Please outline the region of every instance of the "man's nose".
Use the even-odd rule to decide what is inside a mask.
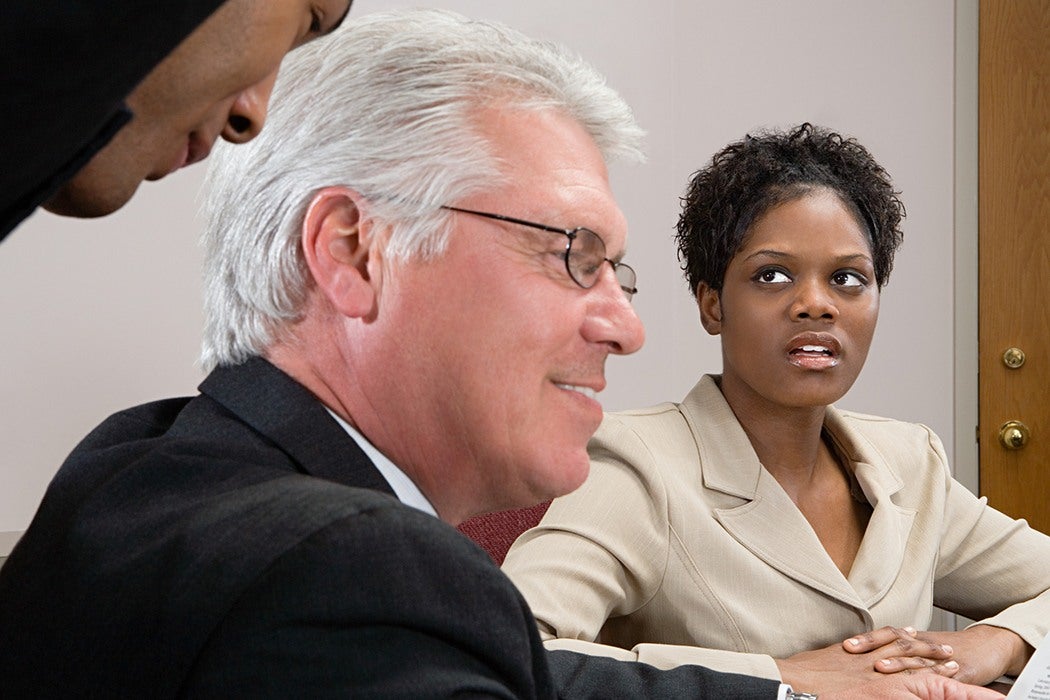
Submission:
[[[239,93],[230,107],[226,123],[222,132],[222,136],[226,141],[236,144],[246,143],[255,137],[263,128],[267,114],[268,104],[277,75],[277,70],[274,71],[258,82]]]
[[[613,354],[627,355],[635,352],[641,348],[645,337],[644,327],[633,306],[620,286],[611,265],[606,266],[592,290],[595,297],[595,303],[589,313],[585,328],[585,336],[588,341],[605,343]]]

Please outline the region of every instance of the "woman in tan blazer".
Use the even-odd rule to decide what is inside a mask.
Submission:
[[[789,132],[769,132],[729,145],[692,179],[678,227],[679,252],[706,331],[722,338],[723,374],[703,377],[682,402],[607,416],[591,444],[592,470],[582,489],[554,501],[539,527],[522,535],[507,556],[504,569],[524,594],[551,646],[610,654],[666,666],[687,662],[784,680],[796,687],[840,688],[883,674],[937,667],[940,672],[979,685],[1019,671],[1050,626],[1050,538],[990,508],[952,478],[940,439],[924,426],[837,410],[831,405],[847,392],[864,364],[876,323],[880,293],[901,240],[902,206],[886,173],[858,142],[807,124]],[[934,605],[981,621],[960,632],[926,632]]]

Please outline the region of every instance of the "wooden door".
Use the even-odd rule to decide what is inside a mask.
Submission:
[[[990,504],[1012,516],[1026,518],[1035,527],[1050,534],[1050,240],[1050,0],[981,0],[979,33],[979,454],[980,494],[987,496]],[[1006,449],[999,439],[1002,426],[1013,419],[1028,428],[1027,443],[1019,449]],[[1003,354],[1012,347],[1024,352],[1024,363],[1015,368],[1008,367]]]

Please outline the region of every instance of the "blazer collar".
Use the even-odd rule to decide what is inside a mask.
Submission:
[[[712,375],[704,375],[689,393],[679,407],[696,440],[701,463],[704,487],[752,501],[758,496],[759,483],[764,472],[746,434],[725,400]]]
[[[304,473],[346,485],[375,490],[394,495],[392,489],[356,443],[331,416],[317,398],[304,387],[264,358],[254,357],[237,366],[216,368],[200,385],[199,390],[217,402],[274,443],[292,459]]]
[[[856,484],[874,510],[848,579],[835,566],[809,524],[775,479],[762,467],[744,431],[710,375],[703,376],[679,407],[696,440],[704,488],[740,498],[738,504],[713,510],[725,530],[758,557],[786,575],[825,594],[860,608],[868,608],[887,594],[904,560],[904,550],[915,512],[897,506],[892,499],[904,482],[876,447],[847,420],[848,415],[829,406],[824,426],[856,479]]]

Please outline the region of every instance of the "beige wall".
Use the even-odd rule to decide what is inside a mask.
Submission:
[[[437,4],[475,16],[501,19],[533,34],[569,43],[594,62],[631,103],[650,134],[648,165],[613,169],[614,186],[631,224],[629,261],[639,272],[641,291],[634,302],[648,329],[648,345],[634,357],[611,359],[605,405],[613,410],[682,397],[701,373],[721,367],[717,342],[703,334],[677,268],[671,237],[680,194],[689,175],[725,143],[757,127],[814,120],[860,138],[893,175],[908,209],[905,243],[883,298],[882,316],[867,368],[842,406],[928,423],[952,446],[955,393],[953,378],[953,228],[954,6],[952,0],[654,0],[628,3],[603,0],[533,0],[529,1],[443,0]],[[39,212],[0,247],[0,395],[0,533],[24,529],[54,471],[79,438],[111,411],[155,398],[192,392],[201,377],[196,362],[200,326],[197,236],[193,202],[201,168],[144,186],[131,207],[98,222],[68,221]],[[388,7],[417,5],[419,0],[355,0],[353,15]]]

